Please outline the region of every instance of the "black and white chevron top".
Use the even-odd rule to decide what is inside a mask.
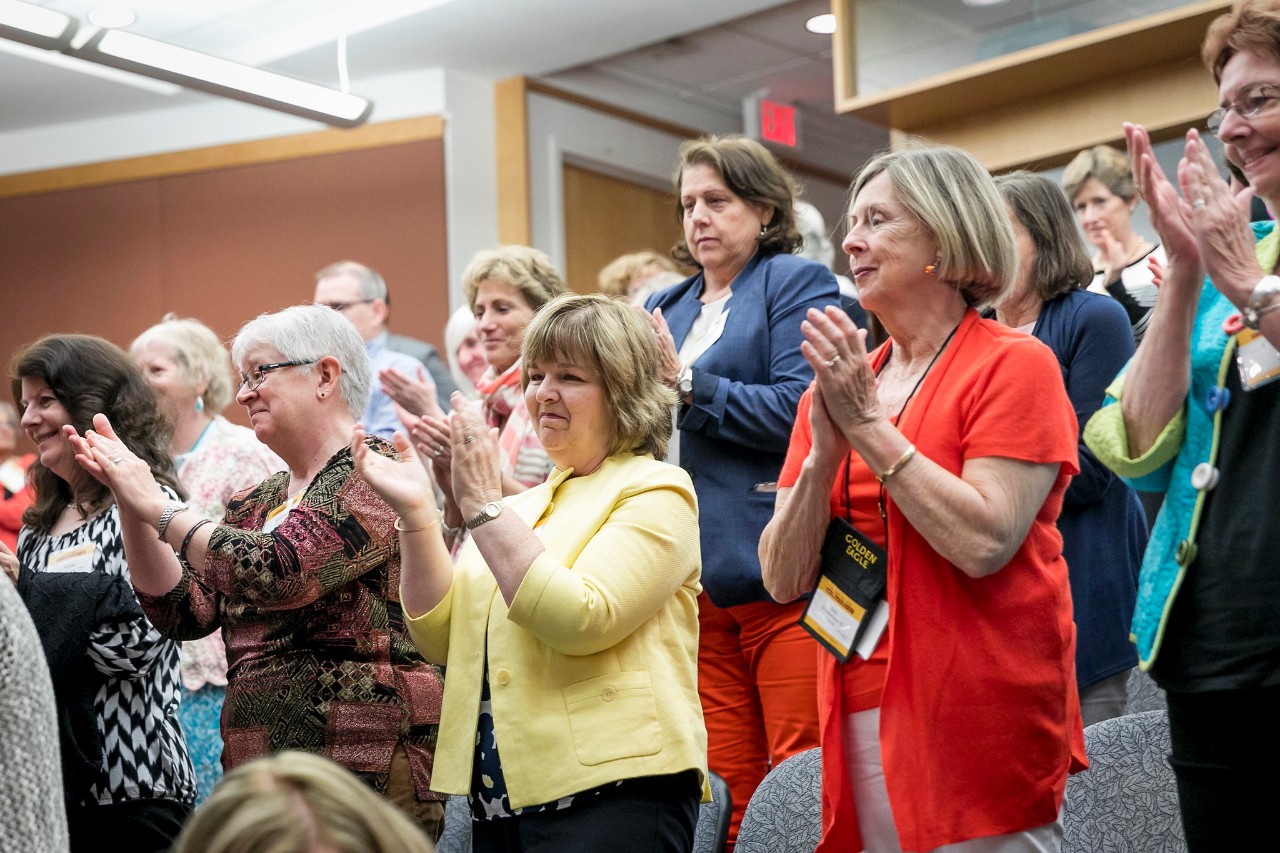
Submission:
[[[180,696],[179,643],[161,635],[143,615],[125,622],[98,625],[91,634],[88,652],[95,668],[107,678],[92,700],[101,724],[106,746],[105,766],[90,790],[90,799],[102,804],[145,798],[168,799],[191,803],[195,797],[194,772],[176,716]],[[24,527],[20,534],[17,554],[23,571],[45,572],[52,554],[93,543],[92,571],[128,577],[117,508],[113,505],[70,532],[55,537]]]

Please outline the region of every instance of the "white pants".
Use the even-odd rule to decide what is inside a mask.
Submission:
[[[903,853],[893,819],[884,778],[879,738],[880,708],[845,715],[843,732],[848,774],[851,779],[858,823],[864,846],[864,853]],[[918,853],[1060,853],[1063,834],[1060,811],[1056,821],[1022,832],[974,839],[947,845]]]

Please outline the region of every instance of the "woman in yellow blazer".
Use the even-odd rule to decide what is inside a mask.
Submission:
[[[700,561],[696,500],[689,476],[664,462],[675,396],[660,378],[652,332],[644,320],[620,303],[601,296],[563,295],[545,306],[529,326],[523,344],[525,402],[555,468],[546,483],[503,502],[496,439],[472,405],[455,396],[452,423],[454,491],[472,534],[452,565],[424,469],[403,437],[396,437],[402,463],[367,453],[359,429],[352,445],[360,472],[399,514],[402,567],[401,594],[411,637],[428,659],[448,666],[432,787],[471,798],[474,851],[689,851],[706,779],[706,736],[696,686]]]

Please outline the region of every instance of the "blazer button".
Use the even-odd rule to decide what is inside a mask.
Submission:
[[[1190,483],[1196,490],[1212,490],[1218,484],[1220,477],[1220,471],[1205,461],[1195,466],[1190,476]]]
[[[604,701],[609,702],[613,701],[616,696],[616,690],[612,687],[605,687],[601,693],[601,697]]]
[[[498,683],[504,686],[510,683],[510,677],[508,672],[504,669],[499,669],[496,675]]]

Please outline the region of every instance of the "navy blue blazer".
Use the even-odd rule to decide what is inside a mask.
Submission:
[[[1133,490],[1097,460],[1081,439],[1079,446],[1079,472],[1066,491],[1058,525],[1063,541],[1063,555],[1067,563],[1077,629],[1076,665],[1078,686],[1083,688],[1137,665],[1137,653],[1128,636],[1136,600],[1138,572],[1148,537],[1144,512]],[[1056,354],[1082,435],[1084,425],[1102,403],[1105,389],[1129,360],[1134,348],[1128,317],[1123,307],[1111,297],[1077,290],[1045,302],[1032,333]]]
[[[680,462],[692,479],[698,499],[704,588],[717,607],[771,600],[762,583],[757,547],[762,530],[773,515],[774,490],[756,491],[756,485],[776,482],[784,461],[800,396],[814,378],[799,348],[803,337],[799,327],[808,309],[841,304],[836,278],[825,266],[791,255],[754,256],[733,281],[723,333],[692,366],[692,404],[681,406],[677,422]],[[648,310],[660,307],[679,349],[702,308],[703,274],[698,274],[652,296],[645,302]]]

